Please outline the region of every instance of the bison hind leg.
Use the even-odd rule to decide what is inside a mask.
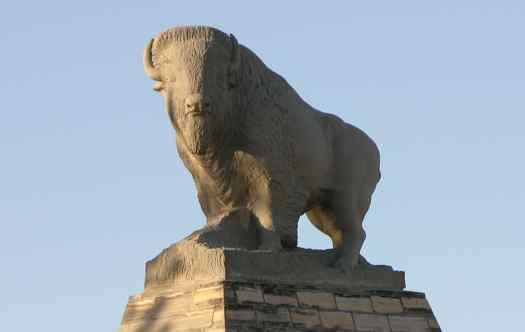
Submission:
[[[333,213],[331,209],[322,206],[318,206],[313,208],[307,212],[307,216],[311,223],[318,229],[325,234],[330,237],[334,249],[338,249],[341,248],[343,243],[342,232],[337,226],[335,214]]]
[[[354,192],[342,192],[334,193],[329,201],[322,206],[315,207],[307,213],[309,219],[316,227],[331,238],[334,247],[338,252],[335,266],[346,272],[350,272],[360,264],[366,265],[366,260],[359,255],[366,236],[365,232],[362,225],[364,217],[370,205],[370,194],[359,195],[360,191]]]

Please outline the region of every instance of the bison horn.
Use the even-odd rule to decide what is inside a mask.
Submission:
[[[232,45],[232,51],[230,63],[229,82],[230,86],[236,86],[238,82],[237,83],[238,78],[238,74],[240,67],[240,49],[237,41],[234,35],[230,33],[230,38]]]
[[[152,52],[151,52],[154,40],[152,38],[145,48],[144,51],[143,61],[144,65],[144,69],[146,73],[152,80],[161,81],[161,76],[159,70],[155,68],[152,62]]]

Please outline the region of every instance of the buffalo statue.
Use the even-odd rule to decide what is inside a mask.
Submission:
[[[257,55],[237,42],[236,37],[207,26],[175,27],[161,33],[148,43],[144,51],[144,69],[148,76],[156,82],[154,87],[164,98],[167,112],[176,133],[176,144],[179,155],[194,179],[201,207],[209,221],[236,209],[249,210],[257,226],[257,249],[277,251],[295,248],[297,244],[297,225],[300,216],[305,213],[315,226],[330,237],[338,255],[334,265],[349,272],[365,260],[359,256],[365,237],[362,223],[370,204],[372,194],[380,178],[379,153],[376,144],[364,132],[333,115],[319,111],[307,104],[285,80],[266,66]]]

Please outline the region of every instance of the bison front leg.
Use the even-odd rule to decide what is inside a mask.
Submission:
[[[258,183],[257,197],[252,204],[252,211],[258,220],[259,230],[259,238],[260,242],[259,249],[277,251],[284,249],[288,250],[293,249],[297,246],[297,225],[300,214],[297,206],[302,204],[294,204],[295,201],[290,199],[290,195],[287,190],[292,187],[287,181],[265,181]]]
[[[282,248],[280,236],[278,232],[278,222],[276,216],[269,207],[260,207],[254,211],[254,213],[258,220],[258,224],[259,244],[259,249],[261,250],[280,251]]]

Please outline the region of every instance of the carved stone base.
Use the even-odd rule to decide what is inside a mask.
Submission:
[[[146,290],[184,284],[205,283],[213,281],[242,281],[249,280],[259,282],[269,282],[279,284],[314,286],[333,289],[360,290],[390,290],[399,291],[405,288],[404,272],[394,270],[389,266],[364,264],[350,274],[346,274],[341,270],[330,266],[336,258],[334,250],[316,250],[298,249],[286,252],[278,252],[224,248],[210,249],[200,246],[193,246],[189,248],[176,244],[165,250],[153,260],[147,262],[145,286]]]
[[[369,264],[362,256],[358,268],[348,274],[332,266],[337,259],[335,250],[314,250],[297,248],[293,250],[276,252],[257,250],[256,228],[245,210],[236,210],[220,218],[220,220],[193,233],[189,236],[165,249],[158,256],[146,263],[145,290],[184,285],[182,284],[208,283],[212,281],[243,281],[248,280],[280,284],[303,285],[310,285],[351,290],[390,290],[399,291],[405,288],[404,272],[393,270],[390,266]]]
[[[209,244],[202,240],[211,234],[218,235],[215,231],[205,236],[206,232],[198,231],[182,241],[166,249],[158,256],[147,263],[145,289],[143,293],[130,298],[120,327],[119,332],[227,331],[233,332],[256,331],[398,331],[422,332],[440,330],[424,294],[404,291],[404,272],[394,271],[390,266],[374,266],[364,262],[358,269],[348,275],[330,266],[335,257],[335,252],[331,251],[298,249],[290,252],[275,252],[241,249],[209,248]]]
[[[152,290],[130,298],[120,327],[119,332],[151,332],[206,331],[210,332],[281,331],[297,332],[301,331],[408,332],[436,332],[441,331],[424,294],[404,291],[330,291],[320,286],[297,286],[279,283],[244,281],[223,281],[179,287],[175,283],[172,288]]]

